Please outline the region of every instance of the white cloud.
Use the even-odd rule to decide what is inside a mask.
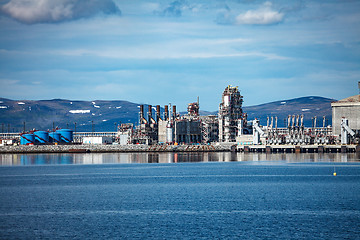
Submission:
[[[216,58],[239,57],[257,57],[272,60],[288,60],[289,58],[272,53],[257,51],[245,50],[247,47],[242,47],[244,50],[235,49],[246,44],[252,43],[252,39],[234,38],[219,38],[215,39],[180,39],[172,41],[157,43],[146,44],[140,47],[144,51],[139,51],[139,46],[133,46],[124,48],[119,46],[110,48],[106,47],[102,48],[84,49],[86,48],[70,49],[64,49],[51,52],[51,54],[67,56],[95,56],[101,58],[126,59],[207,59]]]
[[[119,49],[109,50],[92,50],[78,49],[76,50],[69,50],[57,51],[56,53],[60,55],[69,56],[93,56],[106,58],[123,59],[187,59],[208,59],[215,58],[238,57],[257,57],[264,58],[270,60],[289,60],[290,58],[271,53],[255,52],[222,52],[224,53],[216,52],[179,52],[153,51],[149,51],[142,54],[134,54],[130,51],[126,53]]]
[[[99,13],[112,14],[120,13],[120,11],[112,0],[94,0],[90,1],[72,0],[10,0],[9,2],[0,7],[0,12],[20,22],[28,24],[41,23],[52,23],[72,20],[75,19],[90,17]]]
[[[269,2],[267,2],[257,10],[249,10],[246,12],[237,16],[236,19],[236,23],[239,24],[253,24],[262,25],[273,24],[281,22],[283,20],[284,14],[274,10],[272,10],[271,6],[273,5]]]
[[[176,0],[163,7],[160,6],[158,9],[154,10],[154,14],[165,17],[181,17],[184,11],[198,12],[201,7],[201,5],[194,4],[190,4],[186,1],[182,0]]]
[[[19,84],[20,82],[19,80],[9,79],[0,79],[0,85],[3,89],[5,85],[6,86],[15,86]]]

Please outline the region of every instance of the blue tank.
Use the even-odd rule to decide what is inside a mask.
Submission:
[[[61,130],[57,130],[56,132],[61,134],[61,141],[64,142],[69,143],[73,141],[73,131],[69,129],[59,129]]]
[[[33,134],[23,134],[21,135],[20,144],[22,145],[33,144],[35,141],[35,135]]]
[[[37,131],[35,132],[34,133],[35,137],[35,141],[38,143],[48,143],[49,141],[49,133],[46,131]]]
[[[61,142],[61,134],[57,132],[52,132],[50,133],[49,134],[49,138],[50,142],[54,143],[58,143]]]

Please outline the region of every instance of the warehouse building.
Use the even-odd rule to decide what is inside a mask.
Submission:
[[[341,134],[341,127],[342,119],[345,118],[348,120],[348,126],[354,131],[358,133],[360,132],[360,95],[354,95],[356,96],[348,97],[348,98],[331,103],[332,111],[332,121],[333,135],[338,136]]]

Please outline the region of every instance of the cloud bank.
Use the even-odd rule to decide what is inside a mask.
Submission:
[[[284,14],[279,12],[272,9],[272,4],[269,2],[267,2],[257,10],[249,10],[246,12],[237,16],[236,19],[236,24],[245,24],[260,25],[275,24],[280,22],[283,20]]]
[[[162,7],[161,7],[154,11],[154,14],[159,16],[166,17],[181,17],[185,11],[188,11],[193,12],[198,10],[197,5],[198,4],[190,4],[186,1],[184,0],[176,0]]]
[[[161,16],[165,16],[180,17],[185,6],[183,1],[175,1],[171,3],[170,4],[170,5],[165,8],[166,9],[156,11],[155,13]]]
[[[88,0],[84,1],[80,0],[11,0],[0,7],[0,12],[3,14],[20,22],[28,24],[45,23],[56,23],[84,18],[88,18],[96,15],[100,13],[107,14],[121,14],[121,12],[112,0]]]

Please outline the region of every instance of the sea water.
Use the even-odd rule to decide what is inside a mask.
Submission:
[[[173,154],[112,153],[110,154],[62,154],[0,155],[0,239],[300,239],[360,239],[360,163],[356,154],[234,154],[230,153],[194,154]]]

